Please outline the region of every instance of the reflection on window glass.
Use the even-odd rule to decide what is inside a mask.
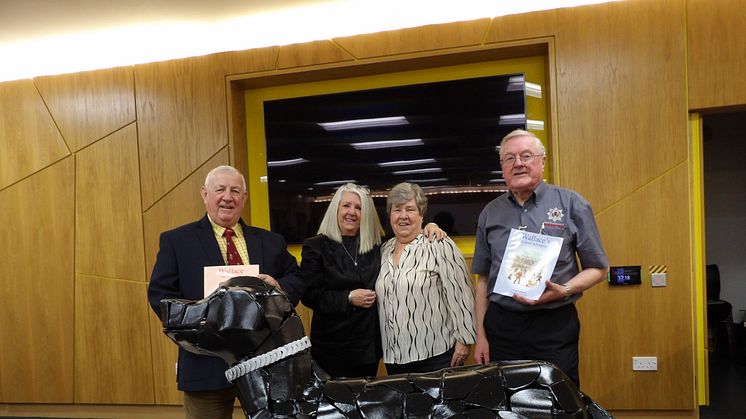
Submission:
[[[526,127],[525,85],[522,73],[313,96],[267,101],[264,105],[271,229],[284,235],[290,243],[298,243],[315,234],[322,216],[336,187],[347,182],[353,182],[370,187],[386,228],[385,195],[391,186],[404,181],[416,183],[424,188],[430,200],[426,221],[434,220],[452,235],[474,234],[478,214],[485,204],[503,192],[505,187],[499,161],[499,140],[513,129]]]

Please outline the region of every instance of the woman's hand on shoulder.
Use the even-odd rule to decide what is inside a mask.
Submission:
[[[424,230],[424,236],[430,240],[431,242],[435,240],[442,240],[448,236],[444,230],[440,229],[438,225],[432,222],[426,224]]]

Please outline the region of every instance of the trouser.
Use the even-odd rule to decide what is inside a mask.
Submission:
[[[236,387],[230,387],[225,389],[213,391],[184,392],[184,407],[186,419],[231,419],[234,407],[234,403],[238,393]]]
[[[341,364],[327,361],[327,360],[322,361],[317,359],[316,362],[319,366],[333,378],[356,378],[375,377],[377,373],[379,361],[373,363],[354,365]]]
[[[442,354],[436,355],[426,359],[403,364],[393,364],[385,363],[388,375],[408,373],[426,373],[449,367],[454,353],[454,348],[451,349]]]
[[[484,326],[489,345],[490,361],[511,360],[540,360],[550,362],[558,367],[580,387],[578,368],[578,344],[580,325],[575,304],[570,304],[556,308],[523,312],[515,312],[503,309],[495,303],[490,303],[484,318]]]

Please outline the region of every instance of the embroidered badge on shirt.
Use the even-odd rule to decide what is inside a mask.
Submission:
[[[555,222],[560,222],[564,216],[563,211],[560,209],[555,207],[555,208],[550,209],[547,213],[548,219]]]

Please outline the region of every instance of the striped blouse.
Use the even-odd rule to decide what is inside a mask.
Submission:
[[[426,359],[446,352],[458,341],[466,345],[475,343],[475,322],[473,314],[474,300],[474,288],[463,256],[451,238],[431,242],[421,234],[416,239],[409,243],[401,254],[397,269],[393,265],[392,258],[396,240],[392,238],[381,246],[381,268],[375,287],[378,304],[384,363],[403,364]]]

